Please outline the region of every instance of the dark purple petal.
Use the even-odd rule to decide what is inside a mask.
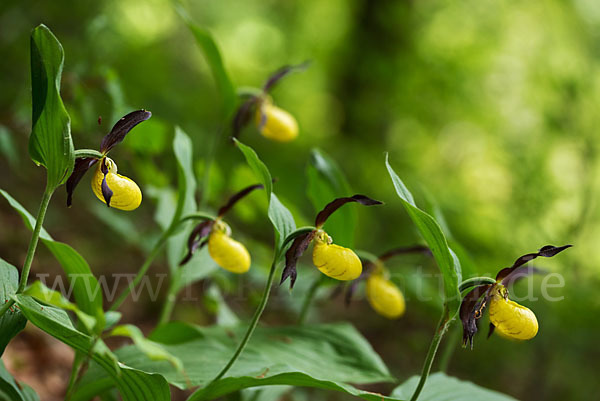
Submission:
[[[256,97],[251,97],[251,98],[242,103],[238,109],[233,119],[232,128],[232,138],[238,138],[243,128],[248,124],[251,119],[253,113],[258,101]]]
[[[245,188],[234,195],[228,200],[226,204],[219,209],[218,214],[219,217],[223,216],[229,210],[240,200],[256,189],[262,189],[265,187],[261,184],[255,184]]]
[[[396,248],[388,251],[381,255],[378,259],[383,262],[397,255],[411,253],[421,253],[432,257],[432,252],[427,246],[419,245],[414,245],[416,246],[402,247]]]
[[[188,238],[188,251],[186,255],[180,263],[180,266],[184,265],[189,262],[193,255],[195,251],[202,248],[207,242],[203,239],[208,236],[210,233],[214,224],[214,220],[206,220],[196,226]]]
[[[283,66],[269,77],[263,86],[263,90],[265,93],[270,91],[281,79],[293,72],[300,72],[306,69],[310,65],[310,61],[306,61],[302,63],[297,65],[291,65]]]
[[[142,109],[130,113],[123,117],[114,125],[112,129],[102,140],[100,150],[102,153],[106,153],[112,149],[116,144],[120,143],[133,128],[140,123],[147,120],[152,116],[151,112]]]
[[[349,197],[337,198],[325,206],[325,208],[321,211],[318,214],[315,221],[315,226],[320,227],[324,224],[331,214],[343,205],[350,202],[356,202],[366,206],[378,205],[383,204],[382,202],[372,199],[364,195],[356,195]]]
[[[573,245],[567,245],[559,247],[555,247],[550,245],[548,245],[541,248],[538,252],[534,253],[530,253],[522,256],[517,259],[512,266],[500,270],[496,277],[496,281],[502,281],[502,283],[510,281],[510,277],[519,267],[532,260],[540,256],[545,257],[552,257]]]
[[[469,344],[472,350],[473,344],[473,338],[478,330],[477,321],[480,317],[487,304],[487,292],[493,286],[490,284],[476,287],[472,290],[464,297],[460,307],[459,314],[463,328],[463,347]],[[485,295],[484,299],[481,301],[478,300]]]
[[[75,188],[88,170],[95,164],[98,162],[98,159],[89,157],[85,158],[76,158],[73,171],[71,175],[68,179],[66,183],[67,199],[67,205],[69,208],[72,204],[72,199],[73,193]]]
[[[298,260],[307,248],[314,237],[317,231],[311,231],[309,233],[296,237],[292,244],[286,253],[286,261],[281,280],[279,285],[283,284],[288,277],[290,278],[290,289],[292,289],[297,277],[296,265]]]
[[[489,329],[487,337],[489,339],[493,333],[495,329],[495,325],[492,323],[489,324]]]

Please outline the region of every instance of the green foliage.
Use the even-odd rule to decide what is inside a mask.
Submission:
[[[89,355],[110,377],[110,382],[116,385],[124,401],[170,401],[170,391],[164,378],[157,374],[149,374],[118,363],[116,357],[100,339],[95,340],[75,328],[64,310],[49,306],[45,306],[37,302],[32,298],[26,295],[17,295],[13,297],[27,319],[42,330],[75,349]]]
[[[44,244],[52,253],[61,265],[73,287],[73,295],[79,308],[84,312],[103,322],[102,291],[97,280],[91,271],[89,265],[83,257],[69,245],[54,240],[43,227],[40,234],[40,238]],[[10,206],[20,214],[26,226],[32,231],[35,224],[35,218],[17,201],[5,191],[0,189],[0,194],[9,202]]]
[[[260,180],[264,187],[269,202],[268,211],[269,218],[275,230],[275,238],[276,250],[281,250],[284,241],[296,228],[294,219],[291,213],[279,200],[273,192],[272,180],[271,175],[267,167],[259,158],[255,151],[248,146],[235,139],[235,144],[243,154],[248,164],[251,168],[256,176],[256,178]]]
[[[0,359],[0,400],[13,401],[39,401],[39,398],[33,389],[24,383],[17,383],[13,377],[9,373],[4,366],[4,362]]]
[[[196,327],[174,322],[157,329],[149,338],[162,344],[167,351],[182,361],[192,386],[203,386],[189,399],[194,400],[215,399],[222,395],[244,388],[260,385],[284,384],[325,388],[352,394],[366,394],[343,382],[364,383],[393,380],[379,357],[365,340],[351,325],[345,324],[320,325],[308,327],[290,327],[258,328],[244,353],[233,367],[227,377],[205,388],[215,375],[220,367],[227,362],[245,328]],[[159,372],[172,384],[180,388],[187,388],[186,378],[176,371],[169,363],[153,361],[142,355],[132,346],[119,349],[116,354],[122,362],[144,371]],[[101,377],[105,375],[94,365],[82,380],[81,391],[89,395],[96,394],[104,390],[109,383]]]
[[[414,223],[417,227],[431,250],[435,258],[439,268],[443,276],[445,293],[445,303],[449,310],[449,318],[451,319],[455,316],[459,309],[461,301],[461,297],[458,288],[461,278],[461,269],[459,260],[449,247],[446,239],[439,225],[434,218],[417,207],[412,195],[390,165],[386,154],[386,166],[397,193],[401,200],[402,204]]]
[[[73,169],[74,163],[74,149],[70,129],[70,118],[63,104],[60,94],[61,77],[64,59],[64,53],[61,44],[46,26],[41,25],[34,29],[31,38],[31,66],[32,100],[33,107],[32,130],[29,142],[29,153],[35,163],[43,165],[47,170],[47,182],[48,188],[53,189],[66,181]]]
[[[421,401],[442,401],[446,400],[459,401],[483,400],[490,401],[515,401],[515,399],[506,395],[480,387],[469,382],[459,380],[441,373],[433,373],[430,377],[419,399]],[[410,397],[418,381],[419,376],[413,376],[401,385],[393,390],[391,396],[396,398],[403,399]]]
[[[307,194],[315,210],[315,214],[322,210],[325,206],[334,199],[353,195],[349,184],[342,171],[332,158],[319,149],[312,149],[306,171],[308,181]],[[337,244],[347,247],[353,247],[355,230],[357,219],[356,209],[352,207],[341,208],[328,219],[324,227],[328,234],[332,236]]]
[[[26,324],[26,320],[18,308],[14,308],[0,316],[0,356],[2,355],[6,346],[12,338],[22,330]],[[17,269],[13,266],[0,258],[0,302],[7,302],[16,292],[18,285],[19,278]]]

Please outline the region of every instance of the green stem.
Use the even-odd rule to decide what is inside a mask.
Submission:
[[[446,372],[453,355],[460,341],[461,333],[460,329],[458,327],[454,327],[447,338],[445,346],[443,350],[439,359],[439,371]]]
[[[48,206],[54,190],[46,186],[42,199],[31,238],[30,240],[26,257],[21,274],[20,281],[17,289],[16,294],[20,293],[25,289],[33,260],[39,239]],[[0,309],[0,317],[14,305],[15,301],[10,298],[7,302],[3,303]]]
[[[160,252],[167,239],[169,238],[173,230],[172,227],[163,232],[163,233],[157,242],[139,270],[132,283],[125,288],[123,291],[109,309],[109,311],[114,311],[118,309],[129,295],[132,289],[138,285],[156,257]]]
[[[23,268],[21,274],[19,285],[16,292],[19,293],[25,289],[36,249],[48,206],[54,190],[46,187],[38,213],[35,226],[32,235]]]
[[[304,299],[300,314],[298,320],[298,325],[303,325],[306,320],[313,299],[318,289],[323,282],[324,275],[320,275],[312,284],[308,290]]]
[[[171,317],[177,297],[177,292],[179,285],[179,274],[181,270],[178,270],[172,278],[168,290],[166,299],[161,312],[158,324],[159,326],[169,321]]]
[[[459,291],[461,292],[469,288],[482,285],[491,284],[495,284],[496,280],[492,278],[488,277],[474,277],[463,281],[459,286]]]
[[[208,385],[209,386],[224,376],[233,365],[241,354],[251,337],[266,306],[274,279],[279,254],[276,254],[272,263],[261,301],[255,312],[251,322],[242,340],[234,354],[224,368],[220,372]]]
[[[434,360],[437,350],[442,339],[444,335],[450,324],[447,317],[447,312],[445,309],[436,329],[436,331],[429,348],[422,371],[420,379],[418,384],[410,400],[411,401],[416,401],[418,398],[424,386],[430,372],[432,364]]]

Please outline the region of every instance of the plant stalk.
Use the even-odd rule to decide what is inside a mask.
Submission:
[[[308,290],[304,299],[300,314],[298,320],[298,325],[303,325],[305,322],[313,300],[316,293],[323,281],[324,275],[320,275],[311,285],[311,286]]]
[[[139,270],[132,283],[129,285],[123,291],[109,309],[109,311],[114,311],[118,309],[126,299],[130,293],[132,289],[138,285],[156,257],[158,255],[166,241],[170,236],[173,230],[172,227],[163,232],[163,233],[156,243],[151,252],[148,256]]]
[[[38,213],[36,218],[36,222],[31,236],[25,261],[21,272],[20,279],[16,294],[20,293],[25,289],[33,260],[39,239],[48,206],[54,190],[47,186],[44,192]],[[0,307],[0,316],[1,316],[14,305],[14,300],[10,299]]]
[[[446,309],[445,309],[439,322],[436,331],[429,348],[422,371],[419,382],[410,400],[411,401],[416,401],[418,398],[424,386],[429,374],[438,348],[442,339],[450,324],[447,315],[448,313]]]
[[[177,290],[179,286],[179,278],[181,269],[177,271],[173,276],[170,282],[165,302],[163,305],[158,323],[158,326],[168,322],[171,317],[177,297]]]
[[[272,263],[261,301],[255,312],[251,322],[241,342],[233,355],[225,367],[220,372],[207,386],[209,386],[224,376],[233,365],[241,354],[251,337],[266,306],[274,279],[277,262],[279,258],[279,254],[276,254]]]
[[[451,331],[446,340],[445,346],[441,353],[439,360],[439,370],[442,372],[446,372],[453,355],[461,339],[461,332],[458,326],[450,329]],[[448,326],[449,328],[451,324],[449,322]]]

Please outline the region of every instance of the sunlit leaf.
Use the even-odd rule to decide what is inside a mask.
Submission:
[[[32,132],[29,139],[29,153],[34,162],[47,168],[47,181],[49,188],[54,188],[61,184],[69,177],[74,165],[74,150],[70,127],[70,118],[63,104],[60,94],[61,77],[64,59],[63,47],[49,29],[44,25],[40,25],[33,30],[31,37],[31,68],[33,113],[32,120]]]

